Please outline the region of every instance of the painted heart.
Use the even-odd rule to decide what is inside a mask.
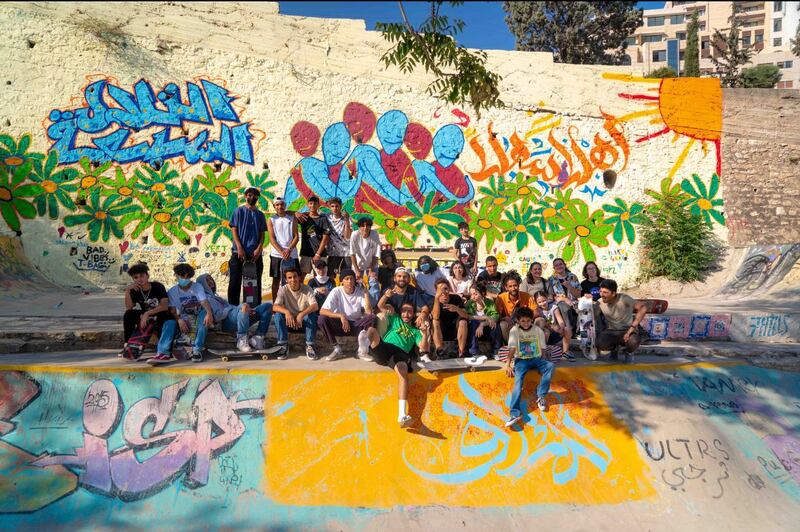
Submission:
[[[60,226],[58,229],[59,238],[62,238],[65,232],[65,228],[64,226]]]
[[[129,246],[129,242],[127,241],[123,241],[123,242],[119,244],[120,254],[125,253]]]
[[[203,235],[201,233],[197,233],[195,236],[197,246],[199,243]]]

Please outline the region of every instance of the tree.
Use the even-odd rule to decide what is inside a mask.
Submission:
[[[671,67],[665,66],[666,67],[661,67],[648,73],[645,77],[650,78],[671,78],[678,77],[677,73]]]
[[[483,51],[471,52],[457,43],[455,36],[463,30],[465,23],[459,19],[452,19],[440,14],[441,1],[431,2],[431,14],[416,28],[410,23],[402,1],[398,1],[403,23],[376,23],[376,29],[382,32],[384,39],[393,45],[381,58],[385,66],[396,65],[402,72],[410,74],[419,66],[437,77],[428,85],[428,93],[449,103],[461,105],[470,104],[480,118],[481,109],[505,106],[499,98],[499,83],[502,77],[486,69],[487,54]],[[464,2],[450,1],[451,6],[459,6]]]
[[[625,56],[626,40],[642,23],[642,11],[636,8],[636,1],[601,1],[595,2],[581,1],[567,2],[545,1],[517,2],[507,1],[502,4],[507,14],[504,20],[516,38],[516,49],[526,51],[547,51],[553,53],[554,61],[558,63],[587,64],[621,64]]]
[[[751,48],[740,46],[739,31],[739,24],[734,12],[731,18],[731,26],[727,35],[723,35],[720,30],[716,30],[711,43],[714,50],[711,59],[716,68],[716,72],[724,87],[741,87],[743,82],[741,68],[750,62],[753,52]]]
[[[744,69],[742,73],[743,87],[748,88],[773,88],[782,77],[780,70],[776,65],[770,64],[764,64],[749,68]]]
[[[684,64],[684,70],[683,75],[686,77],[700,77],[699,60],[698,35],[699,26],[698,17],[698,10],[694,10],[688,25],[687,34],[687,44],[684,53],[685,57]]]
[[[791,40],[791,46],[792,46],[791,50],[794,55],[800,57],[800,25],[798,27],[795,38]]]

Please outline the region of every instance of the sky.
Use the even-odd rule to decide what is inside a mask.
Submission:
[[[464,32],[458,36],[459,42],[469,48],[513,50],[515,43],[513,35],[508,29],[504,21],[505,14],[502,8],[502,2],[466,2],[455,9],[445,5],[440,13],[456,18],[462,19],[465,23]],[[279,2],[281,14],[313,17],[334,18],[365,19],[368,30],[373,30],[376,22],[400,22],[401,18],[397,2],[393,1],[354,2],[346,1],[319,1],[317,2]],[[428,1],[413,2],[405,1],[404,6],[411,22],[418,26],[429,13],[430,5]],[[637,6],[643,9],[663,8],[664,2],[638,2]]]

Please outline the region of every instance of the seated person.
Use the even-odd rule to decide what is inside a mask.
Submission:
[[[496,358],[498,351],[502,345],[502,337],[501,332],[497,324],[499,317],[494,301],[486,297],[487,291],[485,282],[478,281],[470,287],[470,298],[465,305],[465,309],[469,317],[469,324],[468,339],[470,356],[475,357],[479,355],[478,340],[486,340],[492,343],[492,358]]]
[[[584,279],[581,283],[581,295],[591,294],[594,301],[600,300],[600,294],[599,289],[601,282],[606,279],[601,277],[599,268],[594,261],[590,261],[585,264],[582,272]]]
[[[448,278],[452,293],[460,296],[466,301],[470,295],[469,291],[473,283],[471,276],[468,275],[466,267],[459,261],[454,261],[450,267]]]
[[[193,267],[185,262],[177,265],[172,269],[177,279],[177,284],[168,290],[169,307],[175,321],[167,322],[164,327],[157,349],[157,355],[148,360],[149,364],[155,365],[168,363],[175,359],[172,355],[172,342],[176,333],[175,329],[176,323],[183,335],[189,335],[194,328],[195,336],[191,357],[192,362],[201,362],[203,358],[203,351],[207,329],[214,326],[213,313],[202,287],[192,281],[195,271]]]
[[[394,273],[398,266],[397,259],[394,251],[390,249],[383,249],[380,254],[380,260],[381,264],[378,268],[378,280],[381,293],[392,287],[393,281]]]
[[[318,260],[313,264],[315,276],[309,280],[307,284],[313,290],[315,299],[320,309],[322,307],[327,297],[335,287],[335,283],[333,279],[328,276],[328,266],[325,260]]]
[[[625,361],[630,363],[633,359],[633,352],[640,346],[640,338],[638,332],[638,326],[644,318],[647,312],[647,306],[624,293],[618,293],[617,283],[613,280],[605,279],[600,284],[600,300],[594,304],[595,324],[599,324],[601,314],[605,321],[606,327],[596,335],[596,346],[599,351],[612,351],[611,359],[617,359],[617,351],[620,346],[624,346],[626,351]],[[587,294],[583,297],[590,298],[592,294]]]
[[[437,262],[429,256],[424,255],[419,258],[416,272],[415,273],[415,281],[417,289],[421,292],[425,304],[432,308],[434,298],[437,292],[436,284],[439,279],[446,279],[446,276],[438,266]]]
[[[546,342],[547,346],[556,345],[561,342],[564,355],[569,361],[575,361],[575,356],[569,352],[572,329],[567,327],[558,307],[547,298],[545,292],[541,291],[535,294],[535,300],[541,317],[535,319],[535,324],[545,332]]]
[[[306,356],[313,361],[318,359],[314,346],[319,308],[315,299],[313,290],[300,282],[301,276],[297,265],[292,265],[285,270],[286,284],[280,287],[273,305],[273,320],[276,330],[278,346],[282,347],[276,358],[284,361],[289,355],[288,332],[304,332],[306,344]]]
[[[530,308],[532,311],[536,311],[536,304],[534,300],[528,293],[520,291],[520,278],[517,272],[513,270],[508,272],[503,276],[502,285],[504,290],[495,300],[500,319],[499,323],[504,341],[507,341],[510,329],[514,323],[513,319],[515,310],[522,307]]]
[[[326,357],[326,361],[334,361],[344,356],[341,346],[337,340],[337,336],[358,336],[358,346],[357,355],[360,360],[373,361],[368,349],[367,329],[375,325],[376,318],[373,313],[370,298],[361,286],[357,285],[355,272],[349,269],[345,269],[340,272],[340,286],[333,289],[330,293],[321,309],[318,324],[328,340],[334,347],[333,351]]]
[[[492,256],[488,256],[485,260],[485,270],[478,274],[477,279],[485,282],[487,287],[487,297],[494,300],[503,290],[502,286],[503,286],[502,280],[503,276],[498,270],[498,261],[496,257]]]
[[[236,348],[242,352],[251,352],[253,348],[260,350],[264,348],[264,339],[272,318],[272,303],[262,303],[253,309],[245,302],[237,306],[230,304],[216,293],[217,285],[211,274],[203,274],[198,277],[196,282],[204,289],[207,299],[213,312],[213,318],[223,332],[237,332]],[[251,325],[256,322],[259,324],[256,334],[248,340],[248,332]]]
[[[407,414],[408,373],[412,372],[411,357],[415,346],[419,348],[420,353],[428,352],[428,345],[422,332],[414,326],[415,322],[415,312],[414,305],[410,303],[404,303],[401,307],[399,315],[387,309],[380,309],[385,312],[387,323],[386,331],[381,338],[375,327],[369,328],[367,332],[370,347],[377,363],[392,368],[397,373],[399,381],[398,394],[399,405],[398,416],[398,421],[402,427],[408,426],[413,419]]]
[[[537,292],[541,291],[548,295],[548,284],[547,279],[543,278],[543,265],[539,262],[533,262],[530,266],[527,275],[522,281],[520,288],[521,291],[526,292],[533,297]]]
[[[436,281],[436,296],[434,300],[432,313],[433,327],[433,341],[438,359],[445,359],[444,341],[457,341],[458,347],[458,357],[462,359],[465,355],[468,332],[468,324],[469,316],[463,307],[463,301],[460,296],[451,293],[448,279],[442,278]]]
[[[403,304],[410,303],[415,306],[416,315],[415,320],[415,326],[423,330],[427,328],[427,322],[429,321],[430,307],[424,303],[423,297],[418,289],[410,285],[410,276],[408,270],[403,267],[399,267],[395,270],[394,279],[394,285],[389,289],[385,290],[378,304],[378,308],[385,313],[387,309],[394,312],[395,314],[399,314]]]
[[[139,262],[131,266],[127,272],[133,281],[125,290],[125,304],[126,310],[123,317],[124,335],[124,343],[128,341],[137,328],[141,331],[145,331],[149,323],[153,322],[152,334],[160,335],[164,324],[172,319],[169,308],[167,291],[163,284],[149,280],[149,267],[144,263]],[[124,355],[125,349],[119,354]]]
[[[548,295],[558,306],[567,326],[574,329],[577,320],[576,304],[581,295],[581,286],[577,276],[567,269],[566,262],[561,258],[557,258],[553,260],[553,267],[554,273],[548,280],[548,287],[546,291]]]

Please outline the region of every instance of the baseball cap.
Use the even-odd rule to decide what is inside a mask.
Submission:
[[[244,194],[253,193],[257,196],[258,196],[262,195],[259,189],[253,186],[250,186],[245,189]]]
[[[324,260],[321,259],[314,262],[313,261],[313,266],[316,268],[320,268],[327,267],[327,264],[325,260]]]
[[[356,277],[355,272],[351,269],[344,269],[339,273],[339,278],[340,282],[342,281],[348,276]]]
[[[396,268],[394,272],[395,275],[399,273],[409,274],[408,269],[402,266]]]
[[[281,203],[285,204],[286,203],[283,197],[278,196],[273,199],[273,204]]]

